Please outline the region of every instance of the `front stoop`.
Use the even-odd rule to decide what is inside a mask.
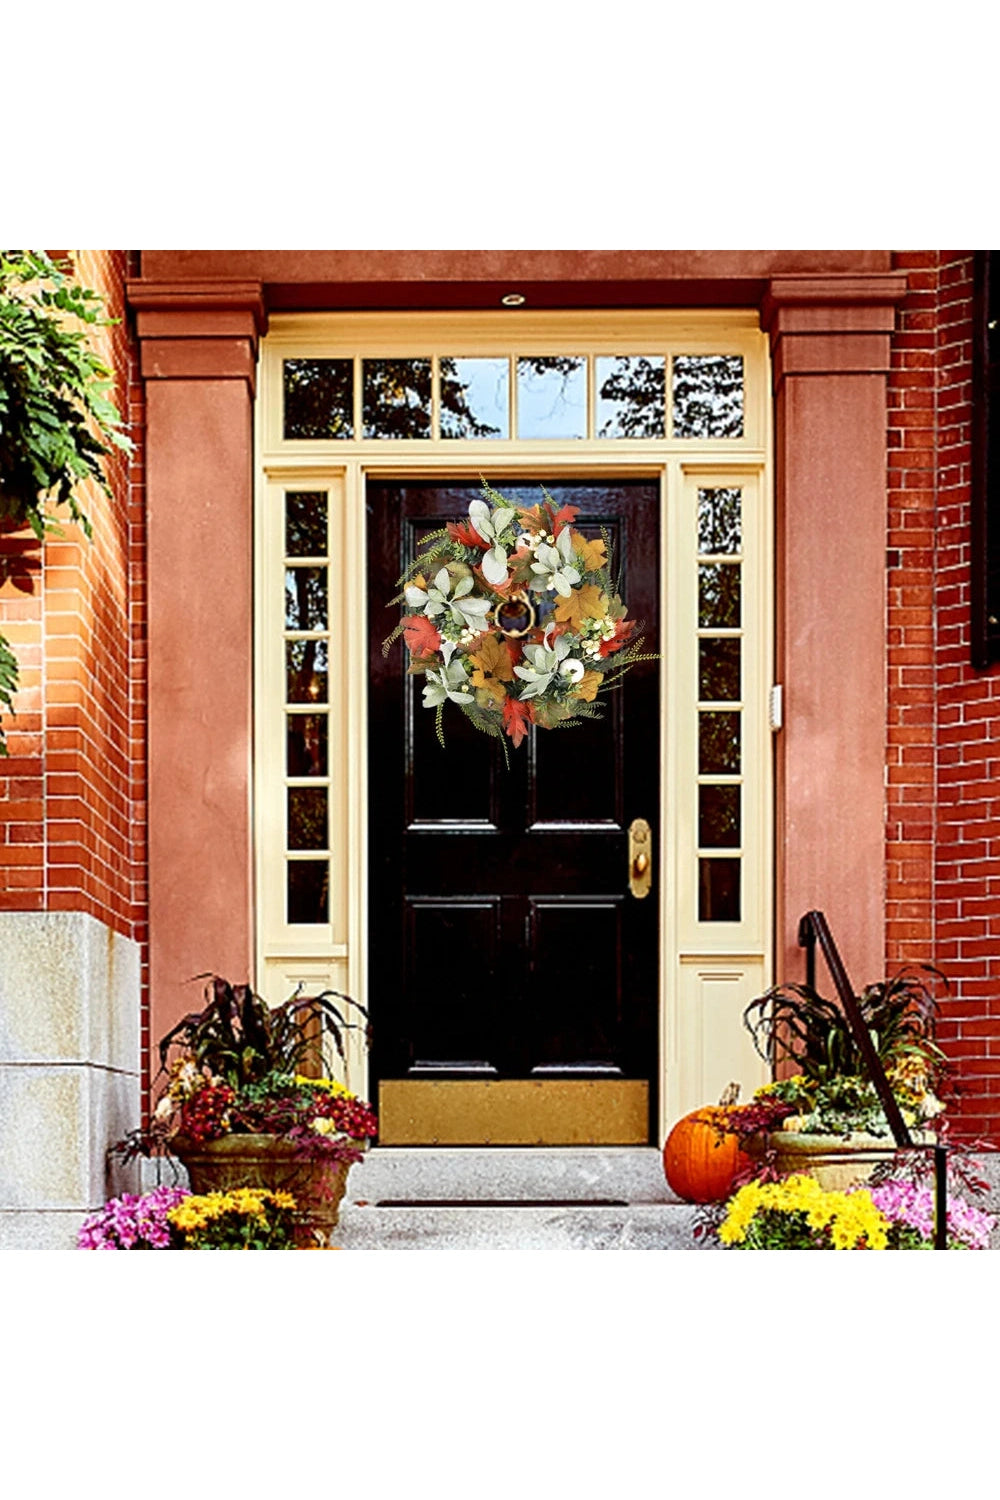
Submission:
[[[677,1200],[665,1183],[660,1152],[654,1148],[614,1147],[580,1148],[422,1148],[376,1147],[352,1170],[333,1241],[343,1249],[452,1250],[540,1249],[563,1250],[647,1250],[708,1248],[692,1237],[696,1209]]]

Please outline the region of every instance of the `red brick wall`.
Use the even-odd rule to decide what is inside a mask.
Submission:
[[[130,456],[115,451],[106,463],[113,499],[93,488],[82,497],[95,533],[91,543],[72,525],[41,547],[28,535],[0,537],[0,552],[19,559],[17,571],[0,586],[0,628],[12,642],[21,663],[22,689],[16,700],[16,717],[7,721],[10,758],[0,761],[0,909],[85,911],[145,946],[147,929],[145,835],[145,590],[143,466],[143,397],[136,345],[126,322],[123,292],[125,276],[138,273],[138,257],[126,251],[73,251],[78,280],[100,291],[118,325],[92,334],[106,363],[115,371],[114,397],[136,449]]]
[[[1000,782],[1000,667],[978,672],[970,664],[969,552],[972,260],[970,252],[897,253],[893,263],[909,272],[909,293],[901,312],[889,385],[889,485],[888,586],[889,678],[887,869],[887,956],[890,968],[907,959],[934,961],[952,984],[940,1035],[943,1046],[959,1065],[958,1127],[962,1136],[1000,1139]]]

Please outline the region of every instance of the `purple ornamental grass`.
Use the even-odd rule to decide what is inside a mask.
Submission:
[[[868,1188],[878,1208],[892,1221],[909,1226],[927,1240],[933,1239],[935,1223],[935,1197],[932,1187],[906,1180],[892,1179],[880,1185]],[[996,1222],[994,1217],[968,1203],[965,1199],[948,1194],[947,1225],[949,1234],[969,1249],[989,1249],[991,1232]]]
[[[188,1190],[180,1187],[161,1186],[143,1195],[125,1194],[110,1200],[99,1210],[86,1219],[78,1234],[77,1248],[90,1250],[171,1249],[170,1227],[166,1217],[168,1211],[188,1195]]]

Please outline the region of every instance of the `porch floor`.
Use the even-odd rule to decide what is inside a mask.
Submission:
[[[351,1172],[333,1243],[345,1249],[448,1250],[545,1249],[640,1250],[703,1248],[692,1236],[695,1208],[676,1199],[665,1182],[660,1151],[652,1147],[465,1147],[425,1148],[375,1147]]]

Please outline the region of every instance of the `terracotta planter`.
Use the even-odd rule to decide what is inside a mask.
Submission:
[[[303,1249],[327,1241],[337,1222],[351,1164],[303,1159],[292,1143],[271,1134],[231,1134],[209,1142],[197,1143],[178,1137],[172,1144],[174,1153],[188,1170],[192,1193],[225,1192],[237,1187],[258,1187],[293,1194],[302,1215],[301,1231],[296,1234],[296,1246]]]
[[[891,1137],[877,1137],[855,1131],[846,1137],[778,1131],[769,1136],[766,1144],[775,1150],[775,1168],[783,1176],[801,1172],[813,1176],[825,1190],[843,1191],[851,1186],[868,1181],[877,1164],[891,1159],[897,1149]],[[912,1136],[915,1144],[931,1143],[934,1138],[930,1132],[914,1132]],[[766,1146],[750,1143],[751,1154],[760,1157]]]

